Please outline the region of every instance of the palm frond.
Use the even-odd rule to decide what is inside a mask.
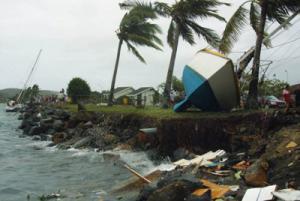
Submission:
[[[217,19],[223,22],[227,22],[225,18],[216,13],[217,12],[208,11],[207,13],[207,17],[212,17]]]
[[[140,35],[132,34],[128,34],[127,36],[127,40],[137,45],[144,46],[152,47],[153,48],[159,50],[161,50],[161,48],[153,42],[154,41],[144,36]]]
[[[189,0],[185,1],[179,1],[173,5],[174,14],[175,13],[178,15],[185,16],[186,18],[205,17],[206,13],[206,11],[210,10],[214,10],[217,6],[221,6],[224,5],[228,6],[231,4],[226,3],[216,0]]]
[[[145,59],[144,59],[138,51],[129,41],[125,41],[126,44],[129,51],[131,51],[142,63],[146,63]]]
[[[172,11],[171,7],[167,4],[162,2],[155,2],[154,4],[154,8],[157,13],[161,16],[165,17],[169,17],[170,16]]]
[[[122,32],[124,32],[128,39],[129,35],[133,35],[140,36],[147,39],[148,40],[153,42],[160,46],[163,46],[163,44],[161,40],[157,35],[157,34],[161,33],[161,29],[160,28],[157,24],[153,24],[148,22],[144,23],[138,24],[133,24],[130,26],[128,26],[124,27]]]
[[[185,23],[183,22],[179,24],[176,25],[180,27],[179,28],[180,34],[183,39],[183,40],[187,41],[190,45],[194,45],[195,43],[195,42],[192,29]]]
[[[119,3],[120,8],[125,10],[129,10],[137,6],[140,6],[141,4],[139,1],[135,0],[129,0],[125,1],[121,3]]]
[[[156,24],[148,22],[144,22],[142,23],[138,23],[134,25],[132,25],[130,32],[142,33],[149,34],[158,34],[156,33],[160,34],[162,33],[161,28]]]
[[[270,38],[263,40],[263,42],[264,46],[268,48],[272,47],[271,39]],[[267,32],[264,32],[264,38],[267,38],[269,35]]]
[[[174,47],[175,39],[175,33],[176,27],[175,29],[176,24],[172,19],[168,30],[167,39],[167,41],[169,45],[171,48]]]
[[[274,6],[275,7],[280,8],[282,12],[286,13],[286,14],[290,12],[294,13],[299,11],[300,7],[300,1],[298,0],[273,0],[271,1]]]
[[[229,53],[233,46],[236,41],[237,41],[240,34],[243,28],[247,23],[247,15],[249,11],[242,6],[244,5],[241,5],[228,22],[224,31],[223,34],[219,48],[220,51],[224,53]]]
[[[274,2],[270,3],[269,2],[267,13],[267,17],[269,21],[276,21],[280,24],[284,23],[289,15],[289,12],[285,9],[282,8],[278,3]]]
[[[128,0],[121,3],[119,4],[120,8],[126,10],[128,10],[133,13],[137,16],[139,16],[143,18],[156,19],[157,17],[156,11],[155,10],[151,2],[143,2],[136,0]]]
[[[257,33],[259,28],[260,20],[260,11],[258,6],[255,2],[251,2],[250,11],[250,23],[252,27],[255,31]]]
[[[157,15],[152,6],[152,4],[146,4],[142,2],[136,1],[131,0],[124,3],[123,7],[130,10],[124,15],[121,21],[117,34],[120,40],[122,40],[126,42],[129,51],[130,51],[141,61],[145,63],[144,59],[138,51],[135,46],[145,46],[153,48],[161,51],[162,42],[157,35],[161,33],[161,29],[157,24],[151,23],[152,18],[153,20],[153,15]]]
[[[192,21],[186,21],[186,24],[193,29],[193,30],[198,36],[199,37],[203,37],[206,42],[213,47],[217,48],[218,47],[220,42],[220,39],[217,33],[211,29],[200,26],[196,23]]]

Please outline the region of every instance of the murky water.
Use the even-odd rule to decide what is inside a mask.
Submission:
[[[17,119],[17,115],[4,112],[4,105],[0,103],[0,201],[20,201],[27,200],[29,196],[31,200],[39,200],[40,196],[49,194],[60,191],[60,193],[63,197],[59,200],[67,201],[76,200],[81,201],[94,200],[98,201],[100,197],[110,197],[107,193],[115,186],[133,176],[127,170],[111,161],[105,161],[101,153],[85,150],[77,150],[73,149],[67,150],[58,150],[54,148],[47,147],[48,142],[40,142],[32,141],[30,137],[22,138],[18,137],[22,134],[20,130],[16,129],[20,123]],[[120,153],[123,160],[144,174],[156,168],[151,161],[149,161],[144,153]]]

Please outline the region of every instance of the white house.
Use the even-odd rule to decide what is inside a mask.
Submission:
[[[135,90],[131,87],[117,87],[119,88],[115,88],[114,91],[114,98],[115,100],[123,96],[126,96],[134,91]],[[104,102],[107,102],[109,97],[109,91],[102,91],[102,98]]]
[[[153,87],[143,87],[134,91],[128,95],[127,96],[133,100],[136,105],[136,101],[137,103],[138,98],[141,98],[142,104],[149,106],[154,105],[154,96],[156,92]]]
[[[119,87],[115,89],[114,90],[114,99],[117,99],[123,96],[127,96],[133,92],[134,92],[134,89],[131,87]]]

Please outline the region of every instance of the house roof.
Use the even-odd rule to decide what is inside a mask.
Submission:
[[[129,88],[130,89],[134,89],[131,87],[118,87],[114,89],[114,93],[117,93],[124,90]]]
[[[129,94],[128,96],[134,96],[144,92],[145,91],[150,90],[154,90],[154,88],[150,87],[142,87],[138,89]]]

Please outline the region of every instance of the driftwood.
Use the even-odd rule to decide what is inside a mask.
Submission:
[[[128,167],[130,166],[126,164],[124,165],[123,166],[136,176],[140,178],[142,180],[147,183],[151,183],[151,181],[146,178],[130,167]]]

